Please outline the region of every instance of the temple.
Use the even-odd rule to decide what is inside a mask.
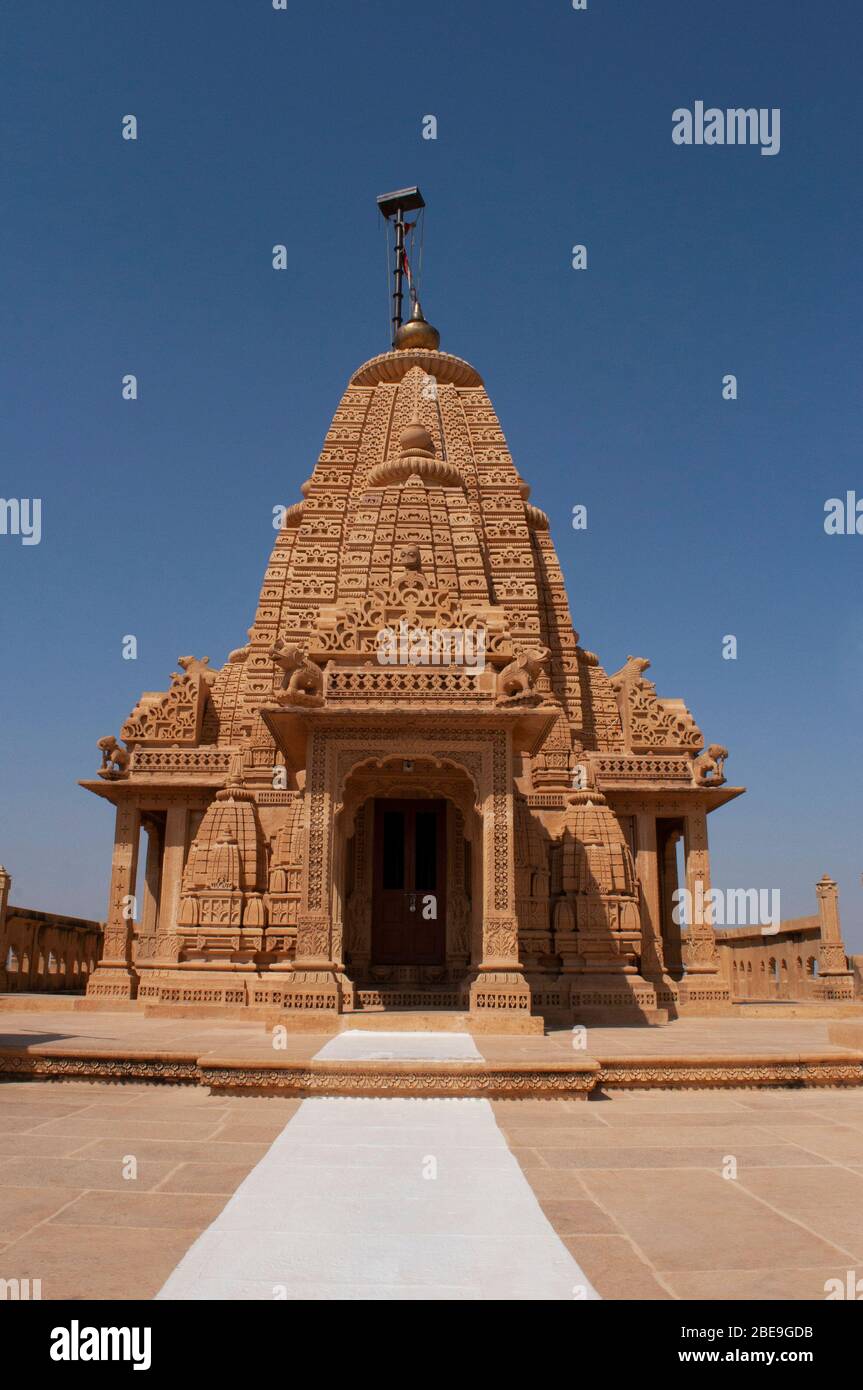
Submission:
[[[674,892],[686,885],[698,904],[711,887],[707,816],[742,792],[724,778],[725,747],[708,744],[681,698],[660,698],[640,656],[609,674],[576,633],[549,525],[512,459],[482,377],[468,361],[445,351],[413,294],[410,317],[402,324],[399,299],[393,348],[362,363],[350,378],[301,497],[282,517],[248,638],[216,669],[205,658],[182,657],[166,691],[144,693],[116,737],[103,737],[100,775],[81,784],[115,807],[113,862],[102,958],[87,980],[89,997],[265,1011],[302,1027],[321,1016],[387,1010],[462,1010],[476,1031],[541,1031],[544,1022],[664,1021],[677,1015],[730,1011],[731,991],[709,912],[679,924]],[[840,937],[832,995],[829,958],[816,984],[822,998],[852,996]]]

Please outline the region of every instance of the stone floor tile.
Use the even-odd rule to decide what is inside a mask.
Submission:
[[[738,1182],[724,1179],[717,1174],[697,1171],[634,1172],[627,1170],[584,1173],[586,1189],[613,1217],[656,1269],[714,1270],[825,1265],[847,1259],[833,1243],[811,1233],[758,1201]]]
[[[634,1249],[628,1239],[621,1235],[606,1235],[584,1234],[565,1238],[564,1242],[602,1298],[663,1301],[672,1297],[651,1268]]]
[[[3,1185],[0,1189],[0,1242],[8,1243],[18,1238],[35,1226],[59,1213],[64,1207],[75,1200],[80,1194],[79,1189],[54,1186],[48,1187],[13,1187]]]

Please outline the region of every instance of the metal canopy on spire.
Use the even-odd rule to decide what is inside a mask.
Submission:
[[[395,237],[393,271],[392,347],[396,348],[398,332],[403,322],[403,283],[406,266],[405,245],[405,213],[426,208],[426,204],[418,187],[411,187],[380,195],[377,199],[377,204],[385,220],[394,224]],[[412,288],[412,301],[416,304],[416,293]]]

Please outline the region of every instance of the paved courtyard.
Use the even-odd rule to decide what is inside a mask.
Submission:
[[[822,1299],[826,1280],[863,1274],[863,1089],[616,1090],[586,1100],[337,1099],[233,1098],[201,1087],[30,1080],[0,1085],[0,1277],[41,1279],[43,1298],[153,1298],[164,1288],[167,1297],[507,1298],[706,1299]],[[0,1016],[1,1046],[93,1042],[94,1048],[116,1033],[126,1045],[188,1047],[245,1048],[250,1056],[268,1045],[258,1025],[68,1013]],[[413,1055],[510,1057],[530,1050],[572,1047],[564,1030],[546,1039],[384,1034],[291,1037],[292,1055]],[[708,1051],[797,1046],[829,1048],[825,1024],[694,1021],[676,1025],[678,1049]],[[666,1048],[674,1029],[591,1030],[589,1045],[598,1055]]]

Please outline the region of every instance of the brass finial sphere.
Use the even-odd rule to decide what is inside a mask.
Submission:
[[[440,343],[440,333],[424,319],[419,300],[415,300],[409,320],[398,329],[395,342],[396,350],[422,349],[438,351]]]

